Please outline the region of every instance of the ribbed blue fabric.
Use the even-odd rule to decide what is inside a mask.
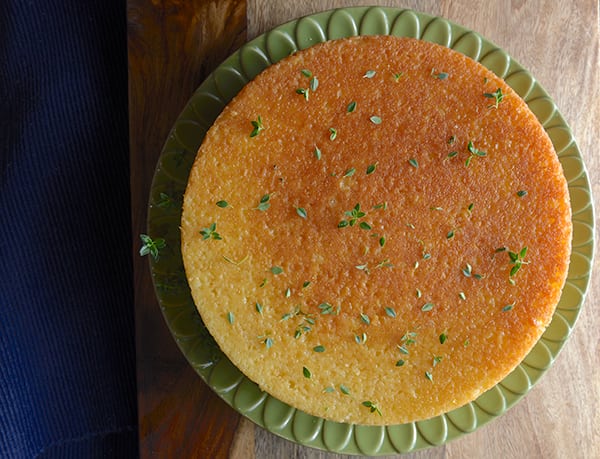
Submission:
[[[46,1],[2,0],[0,4],[0,457],[136,457],[137,451],[135,364],[131,250],[127,101],[126,6],[124,0],[87,1],[75,0],[50,0]]]

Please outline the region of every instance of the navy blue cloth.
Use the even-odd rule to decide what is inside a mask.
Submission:
[[[126,5],[124,0],[85,1],[77,0],[1,0],[0,5],[0,457],[136,457],[137,451],[134,327],[132,282],[127,97]]]

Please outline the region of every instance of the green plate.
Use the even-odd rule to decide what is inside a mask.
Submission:
[[[516,62],[505,52],[476,33],[441,18],[408,10],[374,7],[357,7],[323,12],[286,23],[247,43],[219,66],[195,92],[177,120],[165,144],[156,168],[149,204],[148,233],[152,238],[165,238],[166,244],[157,261],[151,260],[151,269],[157,296],[166,321],[176,341],[189,362],[209,386],[237,411],[273,433],[303,445],[344,454],[386,455],[408,452],[442,444],[475,430],[503,413],[523,397],[550,367],[572,331],[583,304],[590,277],[594,246],[594,213],[590,188],[585,166],[569,128],[552,100],[529,72]],[[554,145],[568,181],[572,208],[573,230],[572,253],[568,278],[552,321],[540,340],[519,366],[501,382],[469,404],[428,420],[400,425],[368,426],[337,423],[312,416],[287,405],[263,392],[234,366],[220,350],[205,328],[194,305],[185,276],[180,249],[180,221],[182,197],[195,155],[207,131],[223,108],[244,85],[267,67],[294,52],[331,39],[368,34],[387,34],[413,37],[447,46],[476,60],[504,79],[527,103],[543,125]]]

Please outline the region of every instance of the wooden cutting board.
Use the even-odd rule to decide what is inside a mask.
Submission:
[[[166,137],[177,116],[194,90],[221,61],[246,41],[283,22],[324,9],[365,4],[357,1],[263,0],[127,0],[128,29],[131,197],[136,329],[140,457],[257,458],[346,458],[296,445],[274,436],[241,417],[216,396],[200,379],[181,354],[167,328],[155,298],[147,260],[139,256],[140,234],[145,232],[148,195],[155,165]],[[476,31],[497,44],[532,72],[552,96],[574,132],[591,176],[595,195],[599,196],[600,161],[596,152],[600,143],[600,110],[598,4],[597,0],[568,0],[558,5],[551,1],[536,0],[426,1],[371,1],[370,4],[409,8],[444,17]],[[593,279],[585,306],[571,338],[553,366],[525,399],[503,416],[473,433],[444,446],[404,456],[409,458],[600,457],[597,448],[600,443],[600,315],[595,312],[600,304],[600,285]]]

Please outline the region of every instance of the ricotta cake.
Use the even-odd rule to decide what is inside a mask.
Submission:
[[[468,403],[499,382],[521,362],[550,323],[567,274],[572,226],[567,184],[550,139],[525,103],[505,82],[473,60],[453,50],[424,41],[386,36],[364,36],[326,42],[296,53],[260,73],[228,104],[207,134],[194,163],[185,194],[181,224],[182,256],[194,301],[204,323],[224,353],[245,375],[274,397],[307,413],[340,422],[388,425],[427,419]]]

